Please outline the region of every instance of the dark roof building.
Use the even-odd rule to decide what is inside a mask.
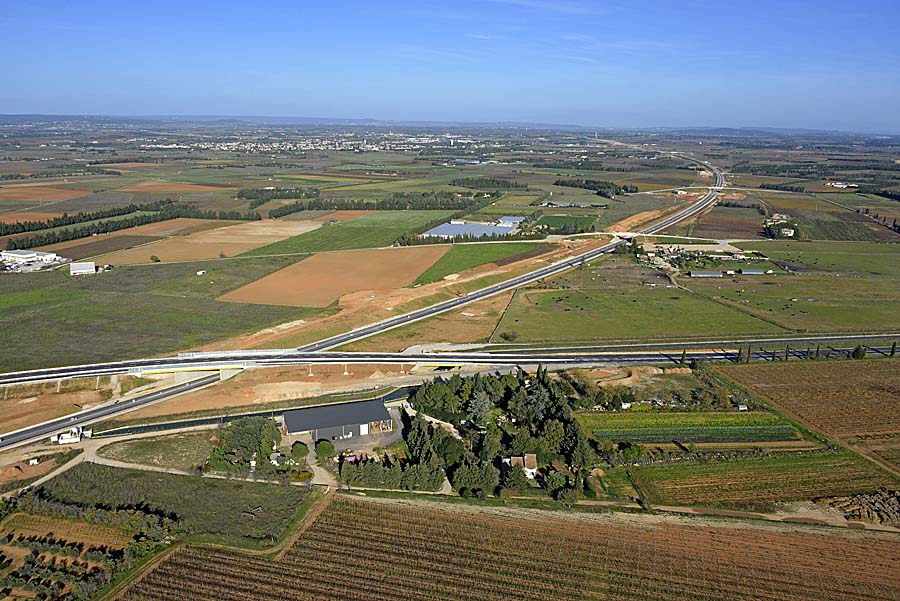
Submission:
[[[367,435],[371,433],[389,431],[393,429],[392,421],[381,399],[365,401],[351,402],[298,409],[284,412],[285,428],[289,434],[310,432],[314,440],[325,439],[338,440]]]

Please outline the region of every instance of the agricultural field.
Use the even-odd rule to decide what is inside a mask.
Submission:
[[[449,275],[458,274],[467,270],[484,264],[491,263],[502,265],[549,251],[551,247],[537,243],[527,242],[513,242],[510,243],[455,244],[436,262],[415,279],[415,284],[425,284],[438,281]]]
[[[686,236],[720,239],[730,239],[741,238],[746,239],[765,238],[763,227],[764,216],[759,213],[755,208],[716,206],[710,210],[701,214],[697,219],[666,231],[673,233],[681,233]]]
[[[774,414],[763,412],[673,412],[651,411],[621,411],[617,412],[595,412],[578,414],[577,418],[583,429],[596,440],[645,444],[678,442],[683,444],[698,443],[718,443],[735,442],[758,443],[800,440],[800,433],[790,422]]]
[[[540,225],[544,225],[551,229],[559,229],[570,225],[582,230],[585,230],[594,224],[595,219],[590,217],[550,214],[546,214],[541,216],[537,223]]]
[[[773,241],[736,244],[742,249],[760,251],[778,264],[796,272],[821,272],[900,277],[900,245],[895,245],[866,242],[819,242]]]
[[[516,293],[497,330],[497,337],[520,342],[551,342],[632,339],[673,339],[706,336],[778,333],[779,327],[683,291],[658,287],[642,289],[638,296],[633,290],[521,290]]]
[[[6,371],[146,356],[185,349],[223,338],[260,329],[313,314],[317,310],[217,302],[215,298],[293,263],[295,258],[275,258],[121,267],[85,278],[72,278],[62,271],[0,276],[0,325],[4,332],[4,343],[0,348],[0,369]],[[82,340],[90,335],[91,344],[72,344],[76,340]],[[207,271],[203,276],[196,276],[196,270]]]
[[[215,433],[208,431],[190,432],[116,442],[102,447],[96,453],[101,457],[121,462],[184,470],[193,470],[202,467],[215,445]]]
[[[380,290],[403,287],[411,283],[422,271],[441,259],[451,247],[444,246],[415,246],[396,248],[319,253],[222,296],[218,300],[232,302],[305,307],[327,307],[346,294],[366,290]]]
[[[822,497],[841,496],[872,492],[882,487],[892,488],[900,485],[900,478],[886,472],[850,451],[837,450],[775,454],[768,457],[702,462],[683,462],[678,464],[637,466],[632,468],[632,479],[645,501],[653,505],[697,505],[768,509],[781,502],[806,501]]]
[[[247,252],[244,256],[255,256],[289,254],[302,254],[328,251],[386,247],[391,245],[405,233],[449,217],[453,211],[426,211],[381,211],[365,215],[346,222],[331,223],[317,230],[293,237]]]
[[[775,363],[721,366],[716,369],[728,377],[767,399],[776,406],[816,430],[849,444],[863,452],[870,452],[886,461],[900,472],[900,454],[895,453],[900,447],[900,359],[879,359],[878,360],[834,361],[819,363]]]
[[[273,544],[288,528],[307,493],[304,488],[277,484],[236,481],[116,468],[90,463],[82,463],[40,486],[44,498],[85,507],[100,506],[118,508],[139,505],[177,517],[180,530],[196,541],[204,541],[249,548],[264,548]]]
[[[315,230],[321,225],[317,221],[275,221],[267,220],[249,222],[168,239],[129,250],[115,252],[104,257],[104,262],[113,265],[124,265],[145,264],[151,262],[151,257],[155,256],[162,262],[193,261],[207,259],[232,257],[248,251]]]
[[[803,332],[895,331],[900,327],[900,289],[896,278],[846,277],[830,273],[803,273],[799,275],[754,277],[735,276],[714,280],[693,279],[684,283],[693,291],[715,300],[724,308],[732,307],[786,329]]]
[[[133,540],[131,535],[118,529],[57,517],[18,512],[11,515],[0,524],[0,593],[6,599],[40,599],[85,598],[113,576],[124,556],[123,550]]]
[[[299,540],[275,561],[214,549],[187,548],[176,551],[125,591],[120,598],[126,601],[182,600],[187,586],[194,596],[236,599],[260,601],[276,598],[397,600],[414,599],[507,599],[552,601],[567,599],[666,600],[687,599],[748,601],[763,598],[788,598],[800,600],[879,600],[900,596],[900,555],[893,540],[852,537],[801,528],[785,530],[748,525],[737,528],[721,523],[704,524],[675,521],[640,522],[614,516],[564,515],[508,509],[502,513],[486,510],[479,513],[436,503],[378,501],[337,497],[325,508]],[[524,578],[522,574],[540,574],[540,578]]]

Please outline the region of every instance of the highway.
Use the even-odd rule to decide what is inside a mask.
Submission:
[[[216,374],[193,380],[182,384],[129,399],[87,410],[16,431],[0,435],[0,450],[6,450],[42,439],[77,426],[87,426],[117,414],[134,410],[152,403],[211,384],[220,380],[220,374]]]
[[[321,351],[352,342],[460,307],[485,298],[561,273],[578,265],[612,252],[626,241],[615,239],[607,245],[515,278],[475,291],[464,296],[439,303],[423,309],[391,318],[297,348],[296,351]],[[639,232],[643,234],[655,234],[708,208],[715,204],[719,192],[724,186],[724,178],[719,169],[705,163],[699,163],[713,171],[716,181],[704,198],[682,211]]]

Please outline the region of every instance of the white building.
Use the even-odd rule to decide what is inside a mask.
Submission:
[[[96,266],[94,262],[76,262],[70,264],[70,276],[83,275],[91,275],[96,273]]]
[[[0,251],[0,260],[8,263],[21,264],[39,262],[49,264],[57,262],[61,260],[61,256],[52,253],[30,250],[8,250],[4,251]]]

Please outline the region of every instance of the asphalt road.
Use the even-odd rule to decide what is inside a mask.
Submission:
[[[165,389],[130,399],[84,411],[7,434],[0,435],[0,450],[5,450],[44,438],[48,438],[52,435],[69,429],[78,426],[84,427],[113,415],[128,411],[219,381],[220,375],[216,374],[194,380]]]
[[[607,245],[532,272],[470,293],[463,297],[449,300],[435,305],[360,328],[297,348],[298,351],[321,351],[359,340],[373,335],[448,311],[467,304],[561,273],[578,265],[614,251],[625,240],[615,240]],[[715,204],[719,192],[724,185],[724,178],[717,168],[704,164],[715,173],[716,181],[704,198],[690,207],[640,232],[644,234],[655,234],[676,223],[689,218]]]

